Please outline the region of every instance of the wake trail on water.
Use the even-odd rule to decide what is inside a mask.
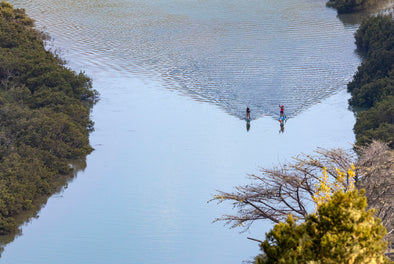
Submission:
[[[334,10],[325,8],[324,1],[256,1],[232,2],[215,0],[211,1],[144,1],[140,0],[96,1],[47,0],[38,2],[28,1],[13,1],[40,17],[40,23],[49,28],[54,37],[55,45],[65,47],[69,56],[80,56],[82,49],[86,68],[93,68],[97,71],[118,71],[125,75],[142,76],[160,79],[168,89],[174,89],[197,100],[215,104],[237,118],[244,119],[246,106],[252,108],[252,120],[267,115],[277,118],[279,111],[278,104],[285,104],[287,117],[292,117],[336,92],[344,88],[351,78],[360,62],[359,58],[354,52],[355,47],[353,37],[356,26],[346,26],[337,18]]]

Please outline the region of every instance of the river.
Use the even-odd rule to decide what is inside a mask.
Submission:
[[[249,236],[261,239],[272,226],[270,222],[255,223],[247,233],[240,233],[241,229],[231,230],[219,223],[211,223],[215,218],[232,211],[231,207],[207,202],[217,190],[229,191],[235,186],[248,183],[247,174],[258,173],[259,167],[272,167],[300,153],[310,153],[318,147],[350,149],[354,141],[353,126],[355,121],[354,114],[348,110],[346,85],[361,62],[355,51],[354,34],[358,25],[338,18],[335,10],[326,8],[325,1],[317,0],[250,0],[246,1],[222,0],[111,0],[107,1],[93,0],[10,0],[15,7],[23,8],[52,39],[47,46],[60,54],[72,69],[85,71],[93,80],[94,87],[102,96],[91,114],[96,127],[90,138],[95,151],[87,157],[85,169],[79,172],[63,191],[51,197],[36,217],[22,226],[22,234],[6,246],[0,260],[3,264],[96,263],[172,263],[240,263],[259,254],[258,244],[245,238]],[[282,132],[278,123],[279,104],[284,104],[288,120]],[[249,128],[243,119],[247,105],[252,109],[252,120]]]

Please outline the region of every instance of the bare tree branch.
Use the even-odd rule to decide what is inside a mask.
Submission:
[[[376,209],[376,216],[382,219],[382,223],[386,228],[388,232],[385,238],[389,241],[394,242],[394,232],[393,234],[394,225],[394,154],[387,144],[378,141],[374,141],[368,146],[362,147],[358,147],[357,150],[360,156],[356,165],[356,169],[358,173],[359,179],[356,187],[365,189],[369,208],[373,208]]]
[[[261,175],[248,175],[253,183],[243,186],[237,186],[233,192],[228,192],[218,191],[211,201],[216,201],[220,203],[224,201],[232,201],[234,206],[238,209],[237,215],[224,215],[214,221],[223,221],[227,224],[231,224],[231,227],[245,226],[249,227],[252,222],[262,219],[271,221],[277,223],[286,219],[287,215],[291,213],[299,219],[304,219],[309,212],[307,208],[312,208],[313,202],[312,196],[316,193],[315,185],[319,183],[323,168],[327,168],[327,172],[334,178],[338,177],[336,167],[343,171],[347,171],[355,161],[353,154],[340,149],[326,150],[321,148],[316,150],[314,156],[302,154],[294,158],[294,163],[282,164],[272,169],[261,168]]]
[[[355,173],[356,187],[365,189],[369,207],[376,209],[376,216],[382,219],[383,225],[389,230],[385,238],[393,243],[394,233],[394,154],[385,143],[374,141],[368,147],[356,147],[357,155],[352,151],[345,151],[341,149],[335,149],[327,150],[319,147],[312,156],[303,154],[293,158],[295,162],[280,165],[272,169],[260,168],[260,175],[249,175],[252,184],[236,187],[234,192],[218,191],[211,201],[216,201],[220,204],[224,201],[233,201],[233,206],[239,210],[236,215],[224,215],[214,221],[223,221],[232,227],[245,226],[246,231],[255,220],[267,220],[277,223],[286,219],[287,215],[291,213],[300,220],[305,218],[314,205],[313,197],[316,193],[316,186],[319,182],[325,167],[328,175],[334,180],[338,177],[338,169],[345,172],[355,163]],[[350,182],[346,181],[345,190]]]

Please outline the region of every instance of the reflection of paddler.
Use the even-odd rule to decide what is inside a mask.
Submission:
[[[250,124],[250,120],[247,120],[246,124],[246,128],[247,132],[249,132],[251,125]]]
[[[248,120],[252,119],[250,117],[250,109],[251,108],[247,107],[246,112],[246,119]]]
[[[284,122],[280,122],[280,129],[279,133],[284,133]]]
[[[281,115],[279,119],[280,125],[280,129],[279,133],[284,133],[284,124],[286,120],[286,118],[282,112],[281,111]]]

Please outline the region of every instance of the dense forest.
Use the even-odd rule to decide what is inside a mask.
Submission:
[[[55,192],[59,190],[59,183],[64,183],[73,175],[72,160],[84,159],[93,150],[89,143],[89,133],[93,128],[93,123],[90,119],[90,111],[97,97],[97,92],[92,89],[91,80],[82,73],[77,74],[65,66],[65,62],[55,55],[44,48],[46,36],[34,28],[33,20],[27,17],[23,9],[14,9],[12,5],[3,1],[0,4],[0,235],[16,232],[18,225],[15,217],[37,205],[38,201],[44,201]]]
[[[369,143],[374,139],[380,140],[389,143],[390,147],[394,149],[394,22],[391,15],[380,15],[371,17],[363,22],[357,31],[355,36],[357,48],[363,56],[363,60],[352,80],[348,85],[348,90],[351,94],[350,105],[357,110],[357,118],[354,130],[356,135],[357,145],[364,145]]]

